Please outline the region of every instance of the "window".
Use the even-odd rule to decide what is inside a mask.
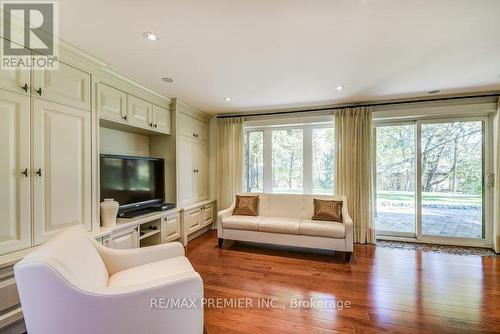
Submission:
[[[304,180],[303,171],[303,129],[276,129],[272,131],[272,193],[302,193]]]
[[[247,128],[245,132],[245,191],[250,192],[295,193],[320,194],[333,194],[334,170],[334,130],[331,122],[327,123],[313,124],[298,126],[281,126],[257,128]]]
[[[249,131],[245,133],[245,188],[247,192],[263,192],[263,171],[263,131]]]

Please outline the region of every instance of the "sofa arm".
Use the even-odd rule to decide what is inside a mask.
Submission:
[[[127,249],[114,249],[106,247],[96,243],[97,249],[105,264],[110,275],[130,268],[149,263],[174,257],[183,256],[185,255],[184,247],[178,241],[141,248]]]
[[[353,250],[353,222],[351,217],[347,215],[348,216],[344,216],[343,221],[345,229],[345,247],[347,252],[352,252]]]
[[[217,230],[218,238],[222,238],[222,220],[232,215],[232,213],[234,210],[236,203],[236,201],[233,201],[233,202],[229,208],[219,211],[217,217]]]

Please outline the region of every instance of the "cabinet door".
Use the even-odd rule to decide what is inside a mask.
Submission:
[[[194,191],[195,181],[194,183],[195,173],[195,168],[193,159],[195,155],[194,150],[194,145],[193,140],[188,138],[180,137],[179,143],[178,160],[179,165],[178,172],[179,183],[178,188],[179,203],[184,204],[188,204],[196,201],[196,195]]]
[[[127,94],[119,90],[104,84],[100,83],[97,86],[97,108],[100,118],[102,118],[118,122],[126,122],[127,118],[127,104],[126,100]]]
[[[195,171],[196,169],[195,178],[195,194],[198,201],[202,200],[207,199],[208,195],[208,149],[206,142],[197,141],[195,144],[195,158],[194,156],[195,164]]]
[[[89,110],[91,105],[90,98],[91,78],[89,74],[78,69],[60,62],[57,70],[34,70],[32,93],[36,97],[55,102],[82,109]]]
[[[88,231],[91,227],[91,121],[90,112],[37,99],[34,99],[33,158],[33,174],[34,239],[36,244],[43,242],[58,229],[68,226],[80,224],[85,226]]]
[[[214,214],[214,208],[213,204],[208,204],[210,205],[206,205],[203,210],[203,226],[206,226],[212,223],[213,223],[214,219],[213,220]]]
[[[0,200],[0,254],[6,253],[25,248],[30,246],[31,241],[30,226],[30,173],[30,102],[28,96],[0,90]],[[26,170],[26,175],[22,174]]]
[[[196,139],[201,140],[206,140],[208,132],[207,124],[190,116],[179,113],[179,134]]]
[[[202,220],[202,209],[200,206],[200,208],[189,211],[185,213],[186,215],[186,221],[187,223],[185,227],[187,230],[188,234],[189,234],[196,231],[201,228]]]
[[[170,111],[164,108],[154,105],[153,106],[153,111],[154,119],[155,131],[157,131],[166,134],[170,134],[171,132],[171,122]]]
[[[8,90],[14,92],[29,95],[30,75],[30,70],[17,69],[13,70],[5,70],[1,69],[0,72],[0,88]],[[2,41],[0,38],[0,42]]]
[[[146,101],[131,95],[127,95],[127,112],[129,124],[139,127],[144,128],[151,129],[150,123],[151,124],[153,123],[152,116],[152,104]]]
[[[170,242],[179,238],[180,236],[180,224],[178,215],[173,215],[175,216],[164,217],[162,221],[162,232],[161,230],[162,237],[162,241],[163,243],[168,242]]]
[[[139,246],[138,227],[133,227],[135,228],[130,228],[125,230],[112,233],[111,240],[110,245],[111,243],[111,248],[121,249],[125,249],[138,248]]]

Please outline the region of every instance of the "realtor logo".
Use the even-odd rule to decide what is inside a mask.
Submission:
[[[6,1],[2,3],[2,52],[1,69],[7,70],[16,68],[19,69],[56,69],[58,52],[56,37],[58,28],[58,2],[20,2]]]

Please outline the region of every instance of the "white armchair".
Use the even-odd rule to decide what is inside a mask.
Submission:
[[[108,334],[117,333],[203,333],[203,283],[201,278],[184,255],[184,247],[178,242],[137,249],[118,250],[104,247],[93,240],[80,227],[71,227],[62,231],[14,266],[14,270],[27,329],[30,334],[45,333],[55,334],[60,333],[104,333]]]

